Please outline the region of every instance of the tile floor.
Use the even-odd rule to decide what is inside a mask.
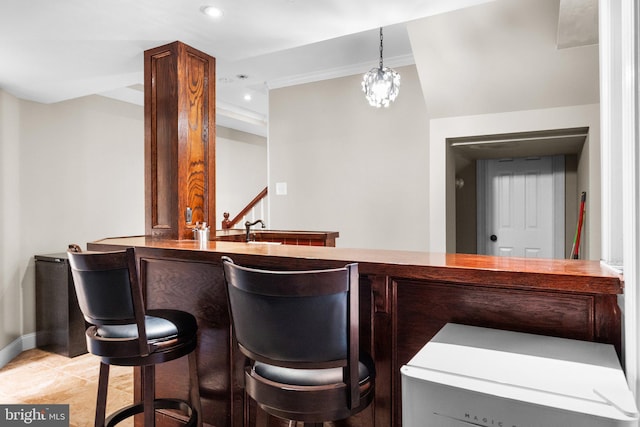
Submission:
[[[0,370],[0,404],[70,404],[70,427],[86,427],[93,426],[99,367],[99,359],[95,356],[87,354],[71,358],[33,348],[22,353]],[[110,372],[107,414],[121,407],[131,404],[133,400],[133,381],[132,368],[112,366]],[[133,425],[132,420],[127,420],[119,425],[128,427]]]

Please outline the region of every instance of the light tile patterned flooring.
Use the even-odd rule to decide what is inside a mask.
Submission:
[[[99,357],[87,354],[71,358],[33,348],[22,353],[0,370],[0,404],[70,404],[70,427],[88,427],[93,426],[99,367]],[[107,414],[133,402],[133,368],[112,366],[110,370],[110,376],[107,406]],[[132,420],[127,420],[119,425],[133,426]]]

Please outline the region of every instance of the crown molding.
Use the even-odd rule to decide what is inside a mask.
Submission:
[[[271,80],[266,82],[268,90],[291,86],[338,78],[359,74],[363,74],[367,72],[378,65],[370,61],[362,63],[352,64],[347,66],[332,68],[310,73],[299,74]],[[404,55],[397,56],[384,59],[384,65],[392,68],[416,64],[412,53]]]

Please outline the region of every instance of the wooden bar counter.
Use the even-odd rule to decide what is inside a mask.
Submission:
[[[136,247],[148,308],[176,308],[192,312],[199,321],[199,372],[205,424],[218,427],[255,425],[256,408],[252,402],[246,402],[242,387],[243,358],[233,345],[227,308],[220,257],[224,255],[231,256],[237,264],[278,269],[310,269],[336,267],[351,262],[359,262],[361,343],[373,354],[377,372],[375,400],[369,409],[349,420],[335,424],[384,427],[401,427],[400,369],[446,322],[452,322],[614,344],[620,355],[621,319],[616,297],[623,292],[621,278],[595,261],[518,259],[471,255],[349,249],[326,247],[294,246],[213,241],[201,248],[198,242],[190,240],[160,240],[143,237],[108,238],[88,244],[88,249],[102,251]],[[168,363],[159,370],[158,395],[170,388],[187,391],[181,360]],[[176,421],[168,417],[159,425],[177,425]]]

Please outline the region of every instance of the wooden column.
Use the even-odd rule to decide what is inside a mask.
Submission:
[[[192,229],[197,221],[215,225],[215,58],[179,42],[169,44],[145,51],[144,57],[145,113],[145,233],[149,236],[173,239],[192,239]]]

